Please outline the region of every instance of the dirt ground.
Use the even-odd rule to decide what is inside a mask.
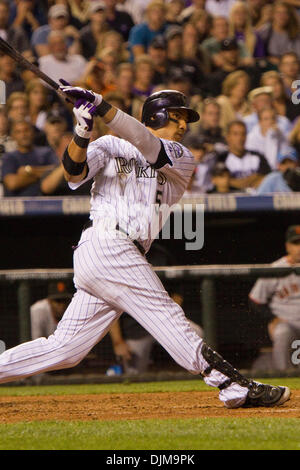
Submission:
[[[83,395],[7,397],[0,397],[0,423],[10,423],[22,421],[69,420],[80,420],[84,421],[97,420],[122,420],[184,418],[227,417],[237,418],[256,417],[295,417],[300,418],[300,391],[294,391],[289,401],[277,408],[263,408],[228,410],[220,402],[216,392],[203,392],[149,393],[143,393]]]

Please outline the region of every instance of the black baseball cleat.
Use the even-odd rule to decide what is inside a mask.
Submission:
[[[242,406],[243,408],[260,407],[270,407],[279,406],[286,402],[290,397],[291,393],[288,387],[268,385],[252,381],[249,386],[249,390],[245,402]]]

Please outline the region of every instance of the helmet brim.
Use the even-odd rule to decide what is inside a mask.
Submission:
[[[182,106],[181,107],[175,106],[177,107],[168,107],[165,109],[170,110],[182,110],[180,109],[187,111],[188,115],[188,119],[187,122],[190,123],[198,121],[200,118],[200,116],[198,112],[190,108]]]

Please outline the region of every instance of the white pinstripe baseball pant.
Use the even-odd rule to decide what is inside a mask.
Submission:
[[[169,353],[179,365],[193,373],[198,374],[205,370],[208,366],[200,351],[203,340],[193,331],[180,306],[171,299],[149,264],[130,240],[118,234],[118,238],[101,237],[96,227],[92,227],[83,232],[74,256],[74,281],[77,291],[53,335],[22,344],[4,352],[0,357],[0,383],[8,382],[24,377],[52,370],[71,367],[79,363],[98,342],[105,336],[114,320],[125,311],[135,318]],[[243,401],[248,390],[233,383],[231,386],[220,392],[220,399],[225,402],[229,400],[236,402]],[[217,386],[228,378],[214,370],[204,381],[210,385]]]

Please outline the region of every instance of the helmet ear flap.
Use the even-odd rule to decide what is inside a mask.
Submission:
[[[168,123],[169,119],[169,114],[167,110],[166,109],[162,109],[153,114],[146,120],[145,125],[152,128],[153,129],[158,129],[163,127]]]

